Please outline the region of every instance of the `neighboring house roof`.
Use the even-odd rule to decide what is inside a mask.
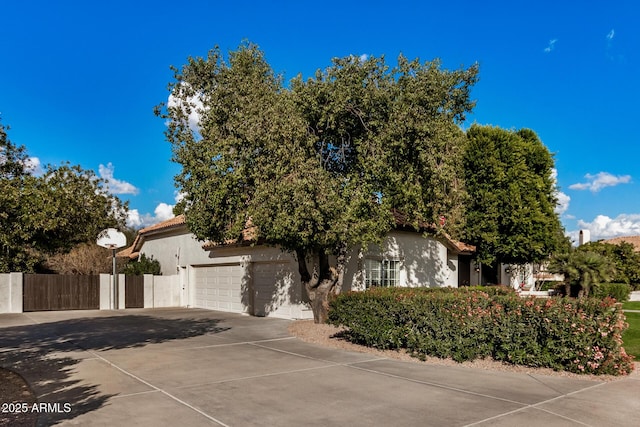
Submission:
[[[182,214],[172,218],[147,227],[140,230],[131,246],[117,253],[117,257],[126,257],[132,259],[139,257],[139,252],[147,236],[172,229],[186,226],[185,216]]]
[[[607,243],[616,245],[619,244],[623,242],[629,243],[633,245],[636,252],[640,252],[640,236],[625,236],[621,237],[618,237],[602,241],[604,242],[602,243]]]

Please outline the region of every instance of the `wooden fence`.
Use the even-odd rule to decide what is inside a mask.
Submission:
[[[23,284],[23,312],[39,311],[100,309],[100,275],[67,275],[45,274],[25,274]],[[144,308],[144,276],[125,276],[125,308]]]
[[[65,275],[43,274],[25,274],[23,285],[23,312],[34,311],[66,310],[87,309],[99,309],[100,301],[100,277],[92,275]]]
[[[137,276],[127,275],[125,278],[125,308],[144,308],[144,276],[141,275]]]

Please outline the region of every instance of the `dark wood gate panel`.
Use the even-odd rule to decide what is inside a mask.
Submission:
[[[127,275],[125,278],[125,308],[144,308],[144,276],[140,275],[139,276]]]
[[[99,309],[100,276],[94,275],[65,275],[43,274],[25,274],[23,286],[23,311],[43,311],[89,309]]]

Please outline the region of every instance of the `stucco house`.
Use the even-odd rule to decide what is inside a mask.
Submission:
[[[175,275],[179,284],[180,305],[185,306],[285,318],[313,318],[297,269],[297,263],[293,255],[255,240],[249,228],[238,241],[220,245],[200,242],[188,229],[183,214],[171,219],[140,230],[133,245],[118,254],[134,259],[142,254],[160,261],[163,276]],[[363,290],[371,286],[403,286],[456,287],[470,283],[471,257],[475,247],[450,239],[447,235],[433,237],[403,227],[401,215],[396,215],[397,227],[387,235],[382,245],[353,248],[348,255],[343,290]]]

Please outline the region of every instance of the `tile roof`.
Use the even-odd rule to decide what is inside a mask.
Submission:
[[[640,252],[640,236],[625,236],[621,237],[618,237],[606,240],[603,240],[603,243],[607,243],[616,245],[620,243],[625,242],[629,243],[633,245],[636,252]]]
[[[476,249],[475,246],[462,242],[456,240],[452,238],[446,233],[442,231],[439,231],[436,225],[425,222],[418,222],[419,231],[431,233],[437,237],[440,237],[443,242],[459,253],[468,254],[474,253]],[[410,223],[409,222],[406,215],[393,209],[392,212],[397,227],[415,231],[415,225]]]
[[[229,239],[224,242],[224,244],[221,244],[209,241],[205,242],[202,246],[204,250],[211,250],[217,247],[224,246],[243,246],[252,244],[260,241],[257,236],[258,228],[249,221],[248,221],[245,229],[241,233],[241,237],[234,239]]]
[[[130,247],[119,252],[117,256],[124,257],[128,257],[132,259],[137,258],[145,236],[151,233],[163,231],[186,225],[185,216],[182,214],[170,219],[145,228],[139,231],[134,242]],[[420,222],[418,231],[431,233],[441,240],[444,244],[458,253],[466,254],[470,254],[476,251],[475,246],[452,239],[449,235],[443,232],[439,232],[435,225],[424,222]],[[239,246],[252,244],[258,242],[257,235],[257,227],[248,220],[240,238],[227,240],[222,245],[214,242],[207,242],[203,244],[203,250],[211,250],[216,247],[231,245],[235,245]],[[397,227],[401,229],[405,229],[415,231],[415,226],[407,221],[407,216],[393,209],[392,213]]]
[[[181,226],[184,226],[186,223],[184,214],[182,214],[172,218],[144,228],[139,231],[132,245],[125,249],[117,253],[117,257],[126,257],[132,259],[138,258],[139,250],[141,249],[145,236],[151,233],[162,231]]]
[[[184,214],[182,214],[172,218],[153,225],[147,227],[140,230],[138,234],[145,234],[153,231],[162,230],[176,226],[186,224],[185,218]]]

